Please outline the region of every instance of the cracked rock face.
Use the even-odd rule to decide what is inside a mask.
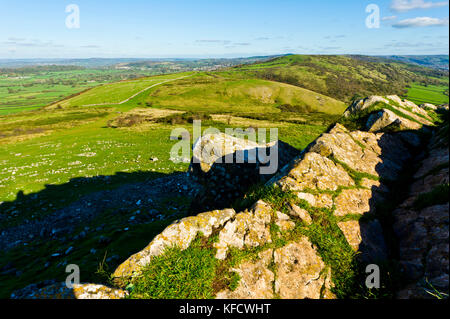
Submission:
[[[324,289],[325,294],[329,299],[333,295],[329,292],[330,286],[330,282],[329,273],[325,271],[325,265],[322,260],[318,255],[316,250],[311,243],[306,237],[301,237],[298,241],[290,243],[283,247],[274,251],[274,259],[276,274],[275,287],[275,291],[282,299],[320,299],[322,289]]]
[[[337,189],[338,185],[347,186],[351,186],[355,183],[344,169],[329,159],[314,152],[306,154],[303,159],[294,164],[287,176],[282,178],[277,184],[284,189],[288,189],[294,191],[301,191],[309,189],[325,190],[329,190],[333,191]]]
[[[311,243],[306,237],[303,236],[296,241],[292,242],[281,248],[275,250],[269,249],[262,252],[258,256],[258,260],[249,262],[243,262],[238,268],[232,270],[239,274],[241,278],[237,289],[233,291],[227,290],[222,291],[217,294],[217,298],[222,299],[248,299],[273,298],[277,296],[284,299],[308,299],[334,298],[334,295],[330,292],[331,284],[330,275],[324,263]]]
[[[249,261],[241,263],[238,268],[231,270],[239,274],[240,278],[239,286],[234,291],[226,290],[219,292],[216,296],[217,299],[270,299],[274,298],[273,283],[275,276],[273,272],[268,268],[273,259],[273,249],[269,249],[258,254],[258,260],[254,261]]]
[[[364,222],[353,220],[338,223],[338,227],[340,228],[352,249],[356,252],[360,252],[358,258],[367,263],[387,260],[387,247],[385,243],[381,226],[378,220],[375,220]]]
[[[269,227],[272,217],[272,208],[267,204],[262,201],[258,201],[250,210],[235,215],[234,219],[226,224],[219,234],[219,241],[213,245],[217,249],[216,258],[219,259],[225,259],[227,255],[227,252],[230,247],[241,249],[244,247],[257,247],[271,242],[271,239]]]
[[[372,96],[356,101],[345,111],[343,115],[347,117],[351,115],[359,113],[364,110],[368,108],[374,104],[378,102],[388,103],[390,102],[386,99],[382,97],[378,96]]]
[[[435,298],[426,291],[434,292],[438,291],[448,293],[449,285],[449,204],[436,204],[422,208],[415,207],[415,203],[421,195],[431,192],[436,186],[449,184],[448,167],[441,165],[448,162],[448,148],[439,147],[434,141],[439,137],[435,135],[429,145],[428,156],[421,161],[420,167],[414,176],[414,182],[409,189],[409,197],[393,213],[395,220],[393,227],[399,241],[399,248],[400,262],[403,272],[409,283],[399,291],[397,297],[402,299],[417,298]]]
[[[420,128],[421,124],[412,121],[401,117],[397,115],[393,112],[387,109],[384,109],[371,115],[366,123],[366,127],[369,132],[376,132],[384,130],[388,128],[398,130],[415,130]]]

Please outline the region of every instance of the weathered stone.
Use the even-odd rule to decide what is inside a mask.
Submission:
[[[376,112],[371,115],[367,121],[366,125],[366,129],[370,132],[389,131],[393,130],[397,131],[406,130],[416,130],[421,128],[421,124],[412,121],[405,118],[399,116],[393,112],[387,109],[383,109],[380,111]]]
[[[374,136],[370,142],[375,145],[371,147],[360,148],[362,147],[357,144],[350,134],[343,132],[342,133],[328,134],[330,133],[324,134],[315,141],[310,147],[310,151],[320,153],[325,156],[332,156],[352,169],[357,171],[371,174],[377,176],[378,174],[377,169],[379,164],[383,162],[383,159],[379,157],[382,151],[378,145],[381,136]],[[377,153],[372,149],[377,148]]]
[[[422,117],[414,117],[417,119],[422,119],[422,121],[425,116],[428,120],[432,120],[431,119],[426,111],[422,108],[418,106],[413,102],[408,100],[401,100],[398,96],[394,95],[389,95],[391,96],[387,96],[387,98],[396,102],[401,108],[401,109],[396,105],[391,105],[395,108],[398,109],[403,112],[407,112],[407,114],[411,116],[412,114],[410,113],[414,113],[422,115]],[[424,121],[424,124],[428,125],[430,124],[427,124]]]
[[[427,109],[437,110],[438,108],[438,107],[432,104],[428,103],[424,103],[424,104],[419,105],[419,107],[426,110]]]
[[[271,241],[270,231],[268,226],[271,221],[273,212],[271,207],[263,201],[259,201],[248,211],[236,214],[233,221],[228,222],[219,234],[219,239],[217,243],[214,243],[214,247],[217,248],[216,258],[225,260],[229,246],[230,247],[241,249],[245,246],[250,247],[255,247],[264,245],[266,243],[270,243]]]
[[[449,162],[449,150],[446,146],[446,148],[438,147],[440,148],[431,149],[427,157],[423,160],[419,169],[414,175],[414,178],[418,178],[422,177],[427,174],[435,168],[442,165],[450,163]]]
[[[219,292],[216,296],[217,299],[270,299],[274,298],[273,289],[273,282],[275,277],[273,272],[268,269],[273,259],[273,249],[268,249],[258,254],[259,259],[255,261],[246,261],[240,264],[238,268],[236,268],[231,270],[239,274],[240,278],[238,287],[233,291],[227,289]]]
[[[387,250],[381,226],[378,220],[374,220],[366,222],[362,222],[353,220],[349,220],[351,221],[339,222],[338,226],[342,231],[350,246],[356,251],[360,253],[359,257],[366,262],[379,261],[387,259]]]
[[[388,104],[390,104],[388,100],[380,96],[371,96],[364,99],[358,100],[352,103],[343,114],[346,117],[357,114],[375,104],[375,103],[382,102]]]
[[[373,192],[368,189],[345,189],[336,197],[334,202],[336,207],[334,214],[337,216],[344,216],[350,214],[357,214],[362,215],[368,213],[374,212],[373,197]]]
[[[189,169],[190,177],[204,187],[196,196],[191,207],[191,211],[202,211],[206,209],[213,209],[230,207],[234,200],[243,195],[251,186],[268,180],[299,153],[297,149],[281,141],[259,144],[253,141],[256,137],[256,133],[249,133],[248,139],[239,138],[222,133],[207,134],[196,141],[193,148],[193,155]]]
[[[309,193],[305,193],[299,192],[297,195],[299,199],[302,199],[306,201],[312,206],[320,208],[331,208],[333,205],[333,200],[332,195],[324,193],[314,195]]]
[[[280,212],[276,212],[276,225],[280,228],[281,232],[284,232],[292,229],[295,227],[295,223],[294,222],[290,220],[289,216],[285,214]]]
[[[277,184],[284,189],[295,191],[302,191],[306,189],[331,190],[336,190],[340,186],[349,186],[354,185],[354,182],[348,174],[343,168],[327,158],[320,155],[314,152],[311,152],[306,154],[303,158],[295,163],[287,176],[278,181]]]
[[[449,227],[449,203],[429,206],[418,211],[414,203],[420,195],[428,193],[438,185],[449,184],[448,167],[444,167],[448,162],[448,148],[440,146],[439,135],[435,134],[428,145],[427,157],[421,159],[421,165],[419,169],[414,175],[415,180],[411,187],[407,197],[393,213],[395,220],[393,227],[399,242],[399,262],[406,278],[412,283],[400,290],[397,298],[436,298],[428,292],[436,293],[435,289],[448,293],[449,253],[448,249]]]
[[[301,237],[295,242],[290,243],[283,247],[274,251],[274,260],[276,272],[275,287],[275,291],[281,298],[292,299],[305,299],[303,298],[317,299],[321,298],[321,290],[327,291],[327,296],[332,297],[328,290],[331,288],[329,274],[324,271],[325,265],[315,249],[306,237]]]
[[[444,184],[449,184],[449,168],[447,167],[432,173],[433,174],[428,174],[423,177],[419,178],[412,184],[411,189],[411,195],[415,196],[414,199],[418,195],[422,193],[427,193],[433,190],[433,188],[439,185]]]
[[[299,217],[302,221],[308,225],[311,225],[312,223],[312,218],[311,218],[309,213],[304,209],[301,208],[294,204],[290,204],[289,207],[289,213],[293,216]]]
[[[389,191],[388,187],[380,182],[379,180],[375,180],[366,178],[362,178],[360,183],[360,187],[361,186],[370,190],[373,192],[377,192],[383,195],[384,194],[388,193]]]

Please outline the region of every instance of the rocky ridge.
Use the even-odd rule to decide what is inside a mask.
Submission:
[[[350,251],[356,260],[364,265],[386,261],[395,249],[387,246],[385,229],[380,221],[379,208],[393,191],[390,181],[398,179],[407,165],[414,161],[417,150],[423,143],[422,131],[429,131],[433,120],[429,112],[409,101],[405,101],[395,96],[382,97],[370,97],[353,103],[344,114],[344,118],[364,117],[363,126],[358,130],[350,130],[341,124],[337,124],[313,142],[289,164],[285,165],[266,183],[267,187],[278,189],[290,196],[275,198],[268,196],[258,200],[247,209],[237,212],[231,208],[215,210],[184,218],[174,223],[153,239],[147,247],[129,258],[117,268],[113,274],[115,284],[119,290],[95,287],[105,292],[102,297],[127,295],[125,287],[141,274],[143,268],[151,262],[153,257],[164,255],[165,249],[174,245],[186,250],[198,236],[214,238],[215,259],[226,260],[233,250],[258,250],[254,258],[243,260],[229,271],[239,274],[240,279],[236,287],[225,287],[216,293],[216,298],[336,298],[336,284],[340,285],[340,269],[333,263],[327,250],[334,249],[334,243],[322,241],[315,232],[318,228],[331,229],[340,246],[335,246],[346,252]],[[405,225],[415,228],[427,222],[425,234],[420,228],[410,233],[419,236],[432,236],[434,227],[440,227],[442,231],[437,233],[448,246],[448,203],[440,208],[426,207],[422,217],[417,211],[411,212],[408,199],[394,214],[396,221],[394,226],[400,243],[400,258],[405,266],[412,258],[402,253],[402,248],[420,250],[419,255],[412,257],[414,262],[433,251],[431,261],[422,266],[420,274],[415,275],[414,279],[421,277],[424,273],[431,273],[443,289],[448,289],[448,261],[437,258],[441,253],[439,244],[422,249],[403,232]],[[434,175],[416,174],[417,181],[411,187],[413,196],[430,190],[422,185],[434,185],[430,178],[437,183],[448,183],[448,166]],[[438,146],[431,149],[428,157],[423,160],[424,165],[430,170],[448,160],[448,155]],[[29,297],[47,295],[58,297],[47,287],[43,288],[29,287],[14,296]],[[420,288],[414,287],[399,293],[399,297],[417,297],[409,291]],[[99,294],[79,293],[69,297],[84,298]],[[230,181],[238,171],[228,171]],[[428,218],[436,223],[428,224]],[[446,218],[441,213],[446,210]]]

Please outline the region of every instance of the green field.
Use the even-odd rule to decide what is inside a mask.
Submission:
[[[72,67],[61,68],[55,67],[33,67],[35,68],[0,70],[0,115],[15,113],[26,110],[33,110],[60,100],[65,98],[71,95],[102,84],[154,74],[151,70],[147,72],[109,69],[88,69]]]
[[[406,97],[408,99],[419,105],[425,103],[429,103],[437,105],[449,103],[449,94],[448,96],[449,89],[448,85],[444,86],[428,85],[426,86],[415,83],[414,82],[408,90]]]
[[[385,76],[386,66],[375,69],[344,57],[326,57],[290,56],[263,63],[235,67],[213,72],[189,72],[131,79],[132,74],[108,70],[72,70],[37,73],[27,78],[0,77],[0,234],[4,229],[43,219],[57,209],[67,207],[85,196],[187,171],[190,158],[175,164],[170,158],[170,149],[177,142],[169,139],[173,128],[183,127],[192,133],[191,119],[195,116],[203,118],[202,128],[215,127],[222,131],[226,128],[279,128],[279,139],[299,149],[303,149],[336,121],[347,106],[345,99],[363,90],[361,94],[386,90],[390,83]],[[151,210],[147,207],[137,210],[122,203],[116,207],[106,209],[92,220],[80,223],[79,228],[64,241],[34,238],[4,253],[0,259],[0,298],[8,297],[13,290],[46,279],[64,280],[66,274],[62,266],[68,263],[75,263],[82,266],[82,282],[102,282],[104,273],[112,270],[131,254],[140,250],[169,223],[186,214],[192,197],[160,197],[155,209],[166,218],[138,223],[130,223],[131,216],[148,216]],[[71,240],[86,227],[96,230],[82,238]],[[332,72],[345,74],[340,87]],[[361,86],[355,86],[346,80],[354,74]],[[435,90],[423,98],[438,99],[439,91]],[[117,257],[106,264],[102,263],[104,255]],[[3,270],[12,264],[16,272],[12,275]],[[342,99],[329,93],[340,88]],[[110,84],[104,84],[107,78],[117,80]],[[103,237],[107,237],[110,241],[104,244]]]

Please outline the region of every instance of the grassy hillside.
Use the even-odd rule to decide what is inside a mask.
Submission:
[[[158,107],[173,108],[178,110],[233,113],[238,112],[255,113],[280,112],[279,106],[290,105],[306,112],[322,112],[332,114],[341,114],[345,109],[345,104],[332,98],[304,89],[287,84],[270,81],[255,79],[242,78],[225,73],[215,73],[211,74],[202,74],[188,78],[156,88],[147,98],[147,102],[152,105]]]
[[[147,88],[157,85],[166,81],[189,75],[189,73],[176,74],[141,78],[134,80],[130,80],[107,84],[95,87],[69,99],[53,104],[48,108],[61,107],[88,106],[95,104],[116,104],[124,101]]]
[[[439,70],[428,69],[420,66],[397,63],[383,59],[345,56],[323,56],[289,55],[266,62],[254,64],[249,66],[242,66],[234,68],[234,72],[251,74],[258,78],[267,79],[287,83],[314,91],[349,103],[354,96],[381,95],[394,94],[401,95],[406,93],[405,88],[411,82],[422,82],[430,84],[441,84],[445,83],[443,76],[448,78],[448,72]]]
[[[361,85],[343,91],[343,96],[351,95],[362,87],[368,90],[378,83],[392,84],[385,73],[356,65],[347,57],[329,57],[287,56],[269,62],[212,72],[183,73],[143,78],[102,85],[38,110],[0,116],[0,234],[7,229],[36,220],[44,220],[56,210],[73,205],[90,195],[89,205],[80,207],[80,214],[91,211],[94,205],[102,212],[93,219],[73,221],[78,227],[74,232],[63,237],[31,237],[0,256],[0,298],[7,298],[13,290],[47,279],[65,280],[65,265],[71,263],[81,265],[83,282],[101,282],[99,276],[114,268],[131,254],[140,250],[167,225],[185,214],[193,196],[181,195],[173,185],[159,193],[154,203],[149,204],[145,195],[141,196],[142,189],[110,196],[111,206],[104,206],[103,197],[95,197],[98,191],[115,189],[161,177],[173,178],[178,173],[187,172],[189,157],[179,164],[170,160],[170,149],[177,142],[170,139],[170,133],[175,128],[183,127],[192,132],[192,118],[202,118],[202,128],[215,127],[222,131],[227,127],[238,128],[278,128],[280,139],[302,150],[338,119],[347,104],[329,96],[331,87],[340,83],[339,78]],[[302,85],[274,81],[263,76],[265,71],[302,80]],[[121,198],[126,195],[138,197],[124,203]],[[328,71],[319,74],[319,69]],[[348,79],[341,75],[348,73]]]

